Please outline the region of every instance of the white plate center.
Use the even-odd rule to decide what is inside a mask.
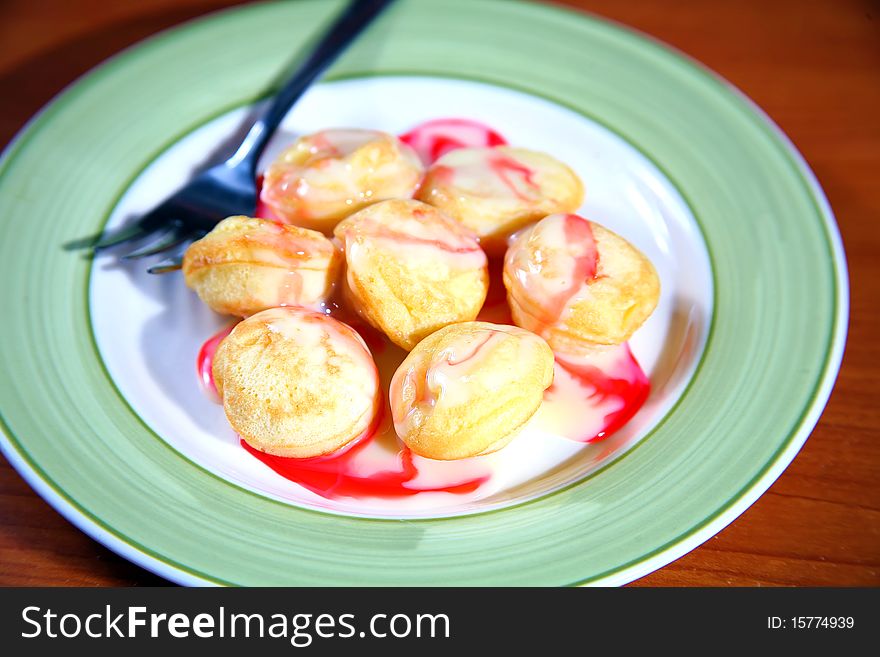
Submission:
[[[546,152],[571,166],[586,184],[586,199],[580,214],[612,229],[636,245],[653,261],[662,282],[661,300],[654,314],[630,341],[634,353],[651,380],[652,394],[642,410],[619,432],[604,442],[589,446],[553,436],[524,436],[491,457],[491,481],[473,494],[425,493],[400,499],[325,499],[278,475],[242,449],[221,408],[204,395],[196,375],[196,357],[202,343],[230,320],[210,312],[184,284],[180,273],[158,276],[145,274],[145,262],[119,263],[114,255],[101,255],[93,265],[90,293],[90,309],[98,348],[112,378],[133,409],[162,440],[206,469],[238,485],[291,504],[346,514],[400,517],[428,517],[465,514],[511,505],[545,494],[579,480],[625,452],[649,433],[682,393],[702,353],[712,312],[712,278],[708,254],[693,215],[673,184],[638,149],[602,125],[554,103],[516,91],[468,81],[413,77],[373,77],[315,85],[295,107],[266,151],[263,164],[299,135],[330,127],[363,127],[399,134],[428,119],[450,117],[474,119],[492,126],[513,145]],[[218,145],[241,131],[250,109],[241,107],[202,126],[161,154],[133,183],[111,215],[108,226],[117,226],[154,206],[181,185]]]

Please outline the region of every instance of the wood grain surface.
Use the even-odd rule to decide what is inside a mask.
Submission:
[[[880,3],[867,1],[667,0],[581,0],[564,3],[624,23],[670,44],[714,69],[758,103],[794,141],[822,183],[840,225],[847,253],[852,290],[849,336],[842,370],[826,411],[802,451],[771,489],[724,531],[682,558],[633,584],[651,586],[808,585],[880,585],[880,418],[878,338],[880,334],[880,84]],[[162,29],[237,2],[221,0],[0,0],[0,144],[6,144],[35,112],[68,83],[117,51]],[[0,585],[161,585],[164,581],[115,555],[74,528],[42,501],[4,460],[0,459]]]

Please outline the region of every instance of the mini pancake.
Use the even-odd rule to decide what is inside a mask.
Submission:
[[[342,255],[335,245],[321,233],[293,226],[285,226],[267,220],[237,216],[224,219],[206,236],[190,245],[184,256],[183,271],[186,284],[195,291],[204,302],[216,312],[245,317],[266,309],[279,306],[300,306],[316,309],[330,296],[340,273]]]
[[[213,375],[228,420],[237,433],[251,446],[263,452],[283,457],[306,458],[332,453],[367,434],[373,424],[381,404],[378,374],[372,356],[360,336],[348,326],[323,314],[299,308],[276,308],[261,312],[239,323],[218,347],[213,364]]]
[[[544,337],[555,352],[575,354],[597,344],[609,345],[623,343],[647,320],[658,302],[660,290],[659,278],[652,264],[642,253],[623,238],[600,225],[573,214],[556,214],[545,218],[516,236],[505,256],[503,278],[514,323]]]
[[[413,200],[389,200],[374,204],[349,217],[337,226],[334,234],[343,244],[346,263],[344,294],[356,311],[369,323],[383,332],[398,346],[410,350],[424,337],[448,324],[473,320],[480,311],[488,290],[487,258],[473,233],[432,206]]]
[[[331,129],[301,137],[266,169],[260,198],[275,215],[285,222],[321,231],[329,235],[340,220],[363,207],[380,200],[411,197],[419,185],[424,169],[414,150],[390,134],[373,130],[351,129]]]
[[[553,383],[554,356],[546,342],[536,335],[518,327],[480,322],[467,322],[448,326],[430,335],[417,345],[396,371],[390,385],[390,404],[397,434],[414,453],[429,458],[443,460],[460,459],[496,451],[513,439],[541,405],[544,391]]]
[[[584,191],[581,181],[570,168],[547,154],[519,148],[500,146],[491,148],[464,148],[451,151],[440,158],[430,167],[416,197],[439,208],[478,234],[485,250],[491,255],[503,255],[507,238],[518,229],[551,213],[576,211],[583,201]]]

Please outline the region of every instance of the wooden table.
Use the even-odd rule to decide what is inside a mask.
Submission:
[[[837,217],[848,256],[852,288],[850,332],[843,367],[831,400],[815,431],[791,466],[761,499],[722,533],[677,561],[638,581],[635,585],[880,585],[880,399],[874,391],[880,383],[880,314],[880,95],[880,6],[869,1],[846,0],[818,2],[747,0],[629,0],[625,3],[597,0],[570,0],[571,4],[642,30],[700,60],[740,88],[768,112],[800,149],[822,183]],[[8,142],[25,121],[65,85],[113,53],[168,26],[238,2],[230,0],[140,0],[136,3],[111,0],[5,0],[0,6],[0,144]],[[78,531],[34,494],[9,465],[0,459],[0,585],[158,585],[164,581],[127,562]]]

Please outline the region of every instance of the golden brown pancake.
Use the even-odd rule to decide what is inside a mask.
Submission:
[[[183,271],[186,284],[197,292],[201,299],[216,312],[245,317],[266,309],[279,306],[300,306],[316,309],[329,297],[337,281],[342,261],[341,252],[322,233],[293,226],[282,225],[267,220],[236,216],[223,220],[206,236],[190,245],[184,256]]]
[[[414,453],[428,458],[444,460],[460,459],[492,452],[507,444],[540,407],[544,392],[553,382],[554,355],[543,339],[521,328],[484,322],[466,322],[447,326],[422,340],[405,359],[393,376],[389,393],[394,425],[399,436]]]
[[[300,138],[271,164],[265,172],[261,198],[277,216],[286,222],[321,231],[329,235],[340,220],[361,208],[378,201],[391,198],[410,198],[416,190],[423,175],[423,166],[413,150],[392,135],[374,130],[350,129],[325,130]]]
[[[238,324],[218,347],[213,364],[214,379],[230,424],[248,444],[261,451],[283,457],[306,458],[333,453],[368,432],[380,407],[379,378],[372,356],[360,336],[348,326],[323,314],[300,308],[275,308],[258,313]]]
[[[653,312],[659,298],[660,284],[656,271],[648,259],[625,239],[600,225],[573,214],[555,214],[545,218],[516,236],[506,254],[503,275],[514,323],[544,337],[555,352],[575,354],[596,344],[618,344],[628,340]]]
[[[346,259],[345,297],[365,320],[383,332],[396,344],[409,351],[424,337],[448,324],[472,320],[476,317],[485,299],[488,287],[487,259],[473,233],[432,206],[413,200],[389,200],[374,204],[349,217],[337,226],[334,234],[342,241]]]

